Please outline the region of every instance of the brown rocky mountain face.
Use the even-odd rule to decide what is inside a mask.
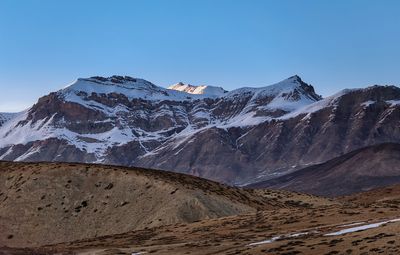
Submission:
[[[297,75],[277,84],[261,88],[244,88],[217,95],[209,94],[196,95],[158,87],[144,80],[128,77],[114,76],[109,78],[97,77],[79,80],[69,87],[41,98],[34,106],[6,121],[0,128],[0,160],[31,161],[56,161],[100,163],[161,169],[190,174],[231,184],[243,184],[261,181],[314,164],[323,162],[356,149],[385,142],[400,142],[400,89],[393,86],[375,86],[364,89],[342,91],[337,95],[323,99],[316,94],[313,87],[303,82]]]
[[[335,104],[324,107],[320,110],[309,114],[300,114],[294,118],[268,121],[255,126],[249,129],[233,128],[224,130],[215,128],[200,132],[191,138],[191,143],[185,144],[172,150],[168,147],[140,160],[138,164],[165,169],[174,169],[182,171],[186,169],[191,169],[191,173],[222,181],[231,180],[243,180],[254,183],[256,177],[270,176],[274,172],[284,172],[300,168],[310,164],[320,163],[356,149],[370,145],[385,142],[400,142],[400,109],[398,105],[394,107],[386,101],[395,99],[400,97],[400,89],[395,87],[384,87],[376,86],[366,89],[349,92],[338,98]],[[369,101],[377,102],[367,106],[362,104]],[[179,157],[172,156],[179,151]]]
[[[283,189],[325,196],[337,196],[351,194],[376,188],[400,183],[400,144],[388,143],[362,148],[333,159],[325,163],[311,166],[277,178],[249,185],[252,188],[264,188]]]

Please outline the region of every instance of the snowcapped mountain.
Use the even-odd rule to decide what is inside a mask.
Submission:
[[[220,97],[227,93],[223,88],[219,87],[203,85],[197,86],[192,85],[188,84],[185,84],[181,82],[176,84],[169,87],[168,88],[168,89],[185,92],[191,94],[198,94],[205,95],[209,97]]]
[[[72,84],[63,89],[58,92],[59,95],[63,96],[66,101],[74,102],[86,105],[80,98],[84,96],[90,96],[91,94],[106,95],[124,95],[128,100],[136,99],[140,99],[154,101],[170,100],[171,101],[184,101],[196,99],[201,99],[209,96],[202,93],[185,93],[178,90],[166,89],[155,85],[148,81],[142,79],[134,78],[127,76],[113,76],[106,78],[102,77],[80,78]]]
[[[63,89],[40,98],[37,103],[27,110],[9,117],[0,127],[0,160],[33,161],[72,161],[141,166],[187,173],[230,183],[242,183],[293,170],[305,165],[329,159],[346,151],[387,140],[400,140],[400,135],[398,130],[400,89],[392,86],[378,86],[357,90],[346,90],[325,99],[316,94],[313,87],[302,81],[300,77],[294,76],[273,85],[259,88],[242,88],[228,92],[218,87],[175,84],[168,89],[157,86],[145,80],[124,76],[96,77],[80,79]]]
[[[0,127],[5,123],[10,120],[15,116],[18,114],[14,113],[1,113],[0,111]]]

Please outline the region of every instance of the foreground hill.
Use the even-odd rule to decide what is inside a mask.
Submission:
[[[287,193],[246,190],[230,187],[193,176],[147,169],[97,165],[65,163],[24,163],[0,162],[0,246],[14,246],[19,247],[36,246],[116,234],[141,229],[179,223],[188,223],[200,220],[255,212],[257,210],[271,210],[279,208],[289,208],[312,204],[325,203],[324,200],[310,196]]]
[[[379,196],[383,190],[372,191],[338,199],[335,203],[322,203],[318,205],[287,208],[280,208],[272,210],[260,210],[256,212],[239,215],[199,221],[194,223],[169,225],[128,232],[116,235],[111,235],[77,241],[27,249],[17,249],[3,248],[5,254],[52,254],[56,253],[109,255],[120,254],[161,254],[165,255],[188,254],[196,255],[213,254],[240,254],[244,255],[265,254],[283,255],[302,254],[308,255],[359,254],[400,254],[399,234],[400,230],[400,198],[397,186],[385,190],[385,203],[381,203]],[[368,200],[367,204],[358,202]]]
[[[400,184],[398,184],[385,187],[379,188],[364,192],[348,195],[343,197],[339,197],[339,200],[347,202],[356,203],[362,205],[381,204],[385,204],[389,206],[392,205],[400,204]],[[392,208],[396,208],[395,206]]]
[[[284,176],[250,185],[248,187],[257,188],[264,188],[283,189],[308,193],[326,196],[337,196],[344,195],[400,183],[400,144],[388,143],[364,148],[351,152],[322,164],[314,165]]]
[[[1,114],[0,127],[0,160],[17,161],[44,161],[97,163],[145,167],[185,173],[230,184],[243,184],[260,181],[299,169],[311,164],[321,163],[359,148],[385,142],[400,142],[399,118],[400,114],[400,88],[393,86],[374,86],[363,89],[344,90],[330,97],[322,98],[315,92],[314,87],[306,83],[299,76],[293,76],[275,84],[256,88],[246,87],[227,92],[219,87],[176,84],[168,89],[157,86],[146,80],[124,76],[81,78],[65,88],[41,97],[37,103],[25,111],[14,115]]]

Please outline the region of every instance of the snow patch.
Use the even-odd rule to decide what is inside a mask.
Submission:
[[[210,97],[220,97],[227,93],[223,88],[219,87],[203,85],[197,86],[182,83],[178,83],[168,87],[168,89],[173,90],[189,93],[189,94],[204,95]]]
[[[400,105],[400,100],[388,100],[386,101],[389,105],[390,103],[390,106],[395,106]]]
[[[267,244],[287,238],[294,238],[302,236],[309,234],[311,233],[309,232],[301,232],[299,233],[295,233],[284,235],[276,236],[266,240],[258,242],[248,244],[247,246],[254,246],[258,245]],[[313,233],[315,233],[314,231]]]
[[[361,102],[361,107],[362,105],[365,109],[366,108],[375,103],[377,102],[375,101],[369,100],[367,101],[366,101],[362,103]]]
[[[40,147],[31,147],[29,150],[22,155],[15,159],[14,161],[22,161],[28,158],[32,155],[40,152]]]
[[[400,220],[400,218],[396,219],[390,220],[374,223],[365,225],[349,228],[334,232],[323,235],[326,236],[334,236],[341,235],[354,232],[361,231],[373,228],[376,228],[388,223],[399,222]]]
[[[0,126],[5,123],[9,121],[15,117],[15,115],[16,117],[18,113],[10,113],[0,112]]]
[[[310,104],[293,111],[278,118],[278,119],[283,120],[284,120],[296,117],[300,115],[307,115],[302,119],[306,119],[309,118],[312,113],[319,111],[328,107],[335,107],[337,102],[343,95],[347,94],[356,90],[357,89],[346,89],[339,92],[334,95],[321,100]]]

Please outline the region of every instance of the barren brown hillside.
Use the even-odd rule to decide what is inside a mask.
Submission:
[[[169,255],[184,254],[200,255],[209,254],[232,254],[252,255],[256,254],[281,255],[288,255],[301,254],[308,255],[361,254],[365,255],[376,254],[388,254],[395,255],[400,253],[400,220],[399,209],[400,204],[398,195],[394,195],[384,203],[371,201],[367,204],[360,204],[356,201],[352,202],[344,198],[339,199],[344,203],[339,202],[292,208],[283,208],[272,210],[262,210],[245,214],[205,220],[186,224],[177,224],[139,230],[116,235],[111,235],[42,247],[27,249],[6,249],[7,254],[94,254],[99,255],[128,254],[165,254]],[[377,197],[382,191],[378,190],[374,196],[373,191],[356,195],[360,201],[373,197]]]
[[[399,234],[400,228],[400,188],[395,186],[335,199],[329,199],[295,192],[266,190],[242,190],[191,176],[154,170],[93,165],[62,163],[20,163],[0,162],[0,220],[1,236],[0,254],[95,254],[99,255],[124,254],[263,254],[316,254],[398,254],[400,250]]]
[[[146,169],[65,163],[22,163],[0,162],[0,243],[4,246],[35,246],[115,234],[141,229],[176,223],[188,223],[201,220],[254,212],[258,209],[263,210],[295,206],[289,197],[285,200],[275,198],[277,192],[259,194],[258,192],[230,187],[199,178],[186,175]],[[318,202],[318,199],[309,203]]]

